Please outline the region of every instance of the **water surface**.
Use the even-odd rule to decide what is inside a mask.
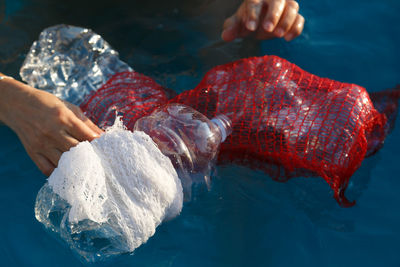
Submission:
[[[102,1],[0,0],[0,71],[15,77],[30,46],[43,28],[60,23],[89,27],[104,37],[134,69],[155,78],[158,82],[179,92],[194,87],[208,69],[216,65],[226,63],[239,58],[269,54],[278,55],[317,75],[362,85],[372,92],[392,87],[400,81],[399,53],[400,29],[398,22],[400,2],[393,0],[340,0],[300,1],[301,12],[307,19],[303,35],[290,43],[280,40],[266,41],[240,40],[226,45],[218,38],[223,19],[232,13],[237,4],[227,0],[182,1],[142,1],[126,0]],[[219,167],[213,179],[211,191],[200,193],[192,203],[185,204],[182,214],[178,218],[160,226],[155,236],[131,255],[121,256],[104,265],[133,266],[400,266],[399,244],[400,240],[400,195],[397,190],[400,186],[400,140],[399,120],[397,127],[387,139],[384,148],[367,160],[351,179],[347,195],[358,202],[353,208],[342,208],[337,205],[327,184],[320,178],[311,179],[295,178],[286,183],[275,182],[263,173],[238,166]],[[9,129],[0,126],[0,209],[1,213],[0,232],[0,266],[81,266],[82,264],[63,243],[49,235],[35,219],[33,210],[36,194],[46,179],[30,160],[16,136]]]

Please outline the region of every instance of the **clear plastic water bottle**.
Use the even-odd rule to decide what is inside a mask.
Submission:
[[[219,150],[219,146],[231,132],[231,122],[226,116],[222,115],[217,116],[211,120],[190,107],[180,104],[168,104],[157,109],[151,114],[138,120],[135,125],[135,131],[141,131],[149,135],[160,151],[169,158],[181,181],[185,199],[190,199],[192,185],[197,182],[209,184],[210,172]],[[180,196],[180,208],[175,205],[165,205],[164,211],[145,215],[155,219],[156,223],[151,226],[141,223],[128,226],[122,215],[118,217],[119,211],[108,213],[101,223],[87,219],[76,222],[69,221],[69,214],[72,208],[69,202],[59,196],[47,182],[39,192],[36,200],[35,211],[36,218],[47,228],[54,232],[67,242],[73,251],[89,262],[93,262],[106,259],[124,253],[130,253],[141,244],[146,242],[149,237],[154,234],[156,228],[161,221],[170,219],[177,215],[182,207],[182,196]],[[128,236],[121,225],[135,230],[139,237],[132,242],[136,237]],[[121,202],[121,206],[114,202],[110,205],[115,209],[126,209],[126,202]],[[131,191],[135,191],[136,187],[128,190],[123,189],[124,198]],[[154,198],[154,190],[150,190],[150,195],[142,198]],[[154,227],[144,239],[142,233],[148,231],[150,227]],[[64,171],[63,173],[74,173],[74,166],[70,166],[71,170]],[[118,195],[113,192],[113,196],[105,199],[119,199]],[[126,173],[126,170],[117,170],[112,174]],[[140,205],[141,200],[137,200],[137,195],[133,195],[136,200],[135,205]],[[139,184],[131,183],[133,187],[138,186],[138,190],[142,189]],[[129,164],[121,164],[120,166],[130,167]],[[118,182],[118,178],[114,178],[113,183]],[[108,204],[101,203],[102,208]],[[147,230],[140,231],[141,227]],[[132,218],[129,222],[136,221]],[[156,217],[162,213],[162,217]]]
[[[210,120],[202,114],[190,107],[182,104],[168,104],[157,109],[149,116],[144,117],[140,119],[135,123],[134,130],[142,131],[148,134],[158,146],[164,155],[168,156],[176,169],[181,180],[184,191],[185,200],[191,199],[192,184],[198,182],[204,182],[208,187],[210,184],[210,173],[215,161],[220,145],[232,131],[231,120],[226,116],[222,114]]]

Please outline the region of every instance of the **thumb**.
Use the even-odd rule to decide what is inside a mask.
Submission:
[[[239,29],[240,25],[240,21],[236,15],[235,13],[234,15],[225,20],[223,27],[223,31],[221,35],[221,36],[223,40],[229,42],[237,38],[238,36]]]

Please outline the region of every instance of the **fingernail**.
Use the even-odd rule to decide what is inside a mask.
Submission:
[[[266,22],[265,22],[263,26],[264,26],[264,29],[269,32],[273,32],[272,31],[274,27],[273,23],[269,21],[268,21]]]
[[[280,28],[276,30],[276,34],[278,37],[282,37],[284,34],[284,33],[283,29]]]
[[[251,21],[247,22],[247,28],[251,31],[257,30],[256,29],[256,22],[254,21]]]

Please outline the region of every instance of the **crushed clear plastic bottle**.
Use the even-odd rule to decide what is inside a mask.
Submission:
[[[210,184],[210,173],[217,156],[220,144],[232,131],[230,120],[225,115],[220,115],[210,120],[202,114],[187,106],[180,104],[168,104],[157,109],[151,114],[138,120],[135,125],[135,131],[140,131],[149,136],[154,142],[163,155],[168,157],[181,181],[181,189],[186,200],[191,199],[191,188],[194,183],[201,183]],[[39,192],[36,200],[35,213],[37,220],[50,230],[54,232],[67,242],[71,249],[86,261],[91,262],[101,261],[123,253],[130,253],[155,233],[155,228],[164,220],[171,219],[179,213],[182,206],[182,198],[178,208],[176,204],[164,207],[164,215],[154,224],[154,228],[146,238],[140,236],[133,246],[131,241],[133,238],[119,228],[121,218],[114,213],[107,213],[100,223],[86,218],[78,221],[70,221],[71,204],[54,191],[48,181]],[[134,229],[143,228],[150,229],[147,225],[139,224],[127,226]],[[155,190],[150,190],[148,198],[154,198]],[[125,188],[124,192],[137,190],[134,188]],[[116,175],[120,171],[127,173],[123,170],[118,170],[112,173]],[[70,171],[74,174],[74,166],[70,166]],[[126,208],[113,205],[113,209]],[[92,165],[87,168],[96,169],[96,165]],[[63,175],[68,175],[64,170]],[[128,168],[132,167],[123,165]]]
[[[125,71],[132,71],[132,68],[118,58],[118,54],[102,37],[89,29],[62,24],[47,28],[41,32],[38,40],[33,43],[20,70],[20,77],[31,86],[35,88],[47,91],[66,101],[79,105],[87,95],[96,90],[110,78],[114,74]]]
[[[142,131],[148,134],[158,146],[164,155],[168,156],[176,169],[181,180],[184,192],[185,199],[189,200],[191,197],[192,184],[198,182],[204,182],[209,188],[210,184],[210,173],[215,163],[217,154],[219,150],[219,146],[232,131],[231,120],[226,116],[222,114],[210,120],[205,116],[192,108],[182,104],[168,104],[157,109],[150,115],[140,119],[135,123],[134,130]]]
[[[118,53],[100,36],[88,29],[65,25],[57,25],[44,30],[37,41],[33,44],[20,70],[21,78],[32,86],[49,92],[78,106],[86,96],[95,91],[115,74],[133,70],[127,64],[118,58]],[[158,210],[142,207],[147,213],[140,212],[141,216],[147,219],[148,225],[142,221],[136,225],[125,224],[125,228],[121,226],[121,220],[133,215],[110,212],[102,214],[103,210],[95,217],[85,214],[86,209],[78,209],[81,219],[71,221],[69,216],[78,210],[66,198],[61,197],[50,183],[46,182],[37,195],[35,206],[35,216],[45,227],[63,239],[74,252],[87,262],[95,262],[125,253],[130,253],[136,248],[147,241],[154,233],[157,226],[164,220],[173,219],[182,209],[182,196],[169,196],[169,201],[164,200],[167,192],[160,191],[161,196],[149,196],[151,200],[163,199]],[[192,184],[198,182],[210,185],[210,173],[220,145],[231,132],[231,123],[226,116],[220,115],[211,120],[189,107],[178,104],[170,104],[159,108],[150,115],[137,121],[135,130],[144,132],[149,136],[169,162],[170,168],[175,171],[178,184],[173,181],[168,185],[178,187],[186,200],[191,199]],[[97,171],[102,168],[100,163],[90,165],[84,160],[80,160],[80,167],[86,174],[99,176]],[[78,174],[71,163],[62,174],[65,178]],[[104,208],[104,191],[95,198],[101,203],[97,207]],[[113,203],[112,208],[127,209],[126,204],[115,196],[114,201],[120,201],[125,207]],[[165,186],[155,189],[146,187],[140,194],[149,189],[153,194]],[[142,199],[138,197],[136,204],[141,203]],[[144,188],[128,188],[132,191]],[[74,187],[79,186],[80,182],[75,182]],[[129,235],[130,229],[136,236]],[[135,222],[135,218],[129,218],[131,222]],[[118,190],[125,191],[121,185]],[[109,164],[103,159],[102,164]],[[126,169],[130,165],[125,163]],[[115,191],[116,186],[110,188]],[[113,174],[118,173],[117,169]]]

